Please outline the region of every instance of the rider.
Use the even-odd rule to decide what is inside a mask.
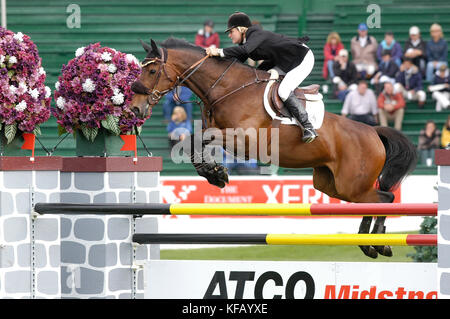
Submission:
[[[210,56],[219,56],[227,58],[236,58],[242,62],[250,58],[256,61],[261,60],[265,60],[258,68],[266,71],[274,67],[286,74],[279,87],[278,93],[284,104],[290,112],[301,124],[303,128],[303,141],[307,143],[311,142],[318,136],[308,119],[308,115],[304,108],[293,92],[310,73],[314,64],[314,56],[311,50],[304,44],[300,38],[292,38],[264,30],[258,25],[252,25],[249,17],[245,13],[239,12],[235,12],[229,17],[227,30],[224,32],[229,32],[229,36],[234,44],[239,44],[239,46],[221,49],[215,48],[206,48],[206,53]]]

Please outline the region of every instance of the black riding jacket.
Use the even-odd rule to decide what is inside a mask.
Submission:
[[[309,49],[303,42],[304,38],[294,38],[261,29],[257,24],[249,27],[245,34],[246,42],[237,46],[222,49],[225,58],[232,58],[234,57],[243,62],[250,58],[256,61],[261,60],[265,61],[257,68],[264,70],[268,70],[276,66],[286,73],[290,71],[301,63]]]

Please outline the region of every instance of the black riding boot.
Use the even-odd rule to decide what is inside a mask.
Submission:
[[[308,115],[301,103],[292,91],[288,98],[284,103],[284,104],[292,115],[300,122],[303,128],[303,136],[302,140],[306,143],[310,143],[318,136],[312,125],[308,119]]]

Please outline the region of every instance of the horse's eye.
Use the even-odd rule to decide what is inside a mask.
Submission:
[[[155,72],[157,71],[153,69],[149,71],[151,75],[152,74],[157,73]]]

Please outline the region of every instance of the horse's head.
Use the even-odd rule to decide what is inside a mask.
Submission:
[[[150,108],[157,104],[163,95],[172,90],[175,84],[176,80],[171,78],[166,69],[167,51],[163,49],[159,49],[154,41],[151,39],[151,46],[141,40],[143,47],[147,53],[147,56],[141,64],[142,70],[140,78],[132,84],[131,89],[135,94],[132,99],[131,104],[132,111],[139,117],[143,118],[149,115]]]

